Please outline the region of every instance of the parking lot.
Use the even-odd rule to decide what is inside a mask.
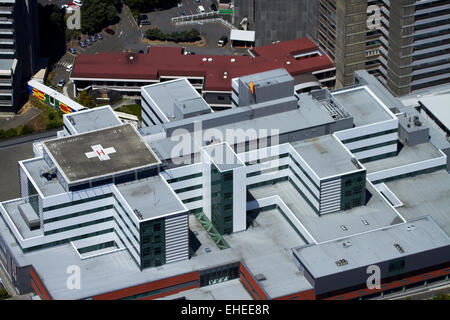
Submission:
[[[145,13],[150,21],[152,25],[141,27],[143,33],[149,28],[156,27],[165,33],[185,30],[193,28],[198,29],[206,41],[201,48],[194,46],[186,46],[188,50],[198,53],[224,55],[243,54],[246,50],[236,50],[231,48],[229,41],[224,48],[219,48],[217,45],[218,40],[224,35],[229,37],[230,30],[220,23],[203,23],[201,22],[194,24],[182,26],[174,26],[170,18],[177,17],[184,15],[187,16],[200,13],[198,8],[201,4],[205,9],[205,13],[211,12],[211,4],[217,4],[217,1],[213,0],[199,0],[199,3],[195,0],[181,0],[182,6],[169,9],[168,10]]]
[[[230,30],[220,23],[198,23],[191,25],[176,27],[172,23],[170,18],[180,16],[182,10],[185,15],[189,15],[199,13],[198,6],[201,5],[205,8],[205,12],[211,12],[211,3],[217,3],[213,0],[182,0],[182,6],[161,11],[157,11],[146,13],[151,24],[147,26],[139,27],[128,9],[125,6],[119,16],[120,20],[118,24],[109,27],[115,34],[108,34],[104,29],[101,33],[103,39],[95,41],[90,45],[83,48],[78,44],[78,40],[74,40],[66,47],[75,49],[76,53],[74,54],[67,52],[54,67],[55,74],[52,80],[52,85],[57,88],[57,82],[61,79],[65,79],[65,85],[62,90],[66,95],[71,93],[71,87],[69,81],[70,71],[65,70],[69,65],[73,65],[77,54],[94,54],[98,52],[121,52],[130,50],[134,52],[145,51],[149,44],[143,41],[145,31],[151,28],[158,27],[162,32],[167,33],[195,28],[199,30],[202,36],[205,40],[200,46],[171,43],[162,44],[169,46],[185,46],[187,50],[196,53],[224,55],[243,55],[247,50],[239,49],[232,49],[229,41],[225,47],[219,48],[217,45],[218,40],[225,35],[229,37]],[[39,0],[39,3],[45,3],[59,5],[66,4],[70,0]],[[88,35],[81,35],[81,40],[85,40]]]

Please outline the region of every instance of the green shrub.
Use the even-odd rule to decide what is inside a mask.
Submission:
[[[194,42],[200,40],[200,33],[197,29],[193,29],[177,32],[173,32],[165,34],[157,28],[146,30],[145,37],[151,40],[156,40],[177,42]]]

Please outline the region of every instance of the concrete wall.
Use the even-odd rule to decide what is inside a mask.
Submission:
[[[317,40],[317,8],[318,4],[316,0],[234,0],[234,23],[237,27],[244,17],[248,17],[249,25],[249,29],[256,31],[255,45],[258,46],[270,44],[274,41],[282,41],[295,39],[310,36],[313,40]]]

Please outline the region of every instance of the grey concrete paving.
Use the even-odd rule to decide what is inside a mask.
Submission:
[[[41,113],[41,110],[37,108],[31,108],[28,110],[23,114],[10,117],[0,117],[0,129],[6,130],[11,128],[15,128],[19,126],[27,124],[30,121],[34,118]]]
[[[19,198],[20,196],[19,172],[18,165],[18,161],[31,158],[34,156],[32,142],[25,143],[19,144],[18,145],[0,148],[0,161],[1,165],[0,176],[0,181],[3,181],[0,184],[0,201],[2,201]]]

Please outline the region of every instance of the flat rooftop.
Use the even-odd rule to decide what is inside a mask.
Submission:
[[[103,107],[85,110],[65,115],[65,116],[69,121],[71,125],[76,131],[78,134],[85,133],[90,131],[94,131],[110,127],[121,125],[122,123],[111,108],[110,106],[105,106],[107,107]]]
[[[296,246],[305,245],[304,240],[296,232],[278,209],[260,212],[252,224],[246,231],[223,236],[224,238],[234,251],[240,256],[247,267],[254,275],[261,274],[265,276],[266,280],[258,281],[259,285],[265,290],[270,297],[274,298],[283,296],[289,294],[312,289],[312,287],[305,277],[300,273],[294,263],[291,249]]]
[[[317,242],[323,242],[356,234],[369,231],[375,229],[397,224],[403,221],[395,211],[376,190],[370,183],[366,183],[366,201],[366,205],[353,208],[349,210],[343,210],[320,216],[315,212],[289,181],[277,182],[279,183],[249,189],[250,194],[256,199],[260,199],[278,195],[307,230]],[[345,226],[347,230],[343,230],[340,226]],[[363,223],[363,220],[367,221],[367,225]]]
[[[277,69],[268,71],[265,72],[257,73],[241,77],[240,78],[241,81],[246,84],[253,82],[255,86],[259,86],[261,87],[273,85],[275,83],[280,83],[293,81],[292,76],[283,69]]]
[[[182,211],[187,211],[186,208],[169,185],[164,180],[161,176],[157,175],[152,177],[131,182],[117,185],[116,186],[127,202],[136,214],[140,213],[144,219],[151,219]]]
[[[47,179],[41,176],[41,174],[50,170],[50,168],[46,162],[43,158],[34,158],[34,159],[22,161],[22,163],[25,168],[30,175],[34,182],[37,186],[40,192],[46,197],[63,193],[67,192],[60,183],[58,179],[47,180]]]
[[[22,237],[22,238],[27,239],[40,236],[43,236],[43,229],[30,230],[27,224],[21,215],[19,210],[19,206],[27,203],[24,199],[20,199],[18,200],[6,201],[2,203],[2,204],[12,221],[13,221],[14,225]],[[37,204],[38,200],[38,196],[36,195],[26,199]],[[3,219],[1,216],[0,219],[3,223]],[[3,233],[0,234],[3,236]],[[15,245],[18,246],[18,244]]]
[[[215,144],[205,147],[204,149],[212,161],[217,167],[221,172],[228,171],[236,168],[245,166],[245,164],[239,159],[234,151],[228,144],[224,143]]]
[[[397,156],[384,158],[379,160],[372,161],[364,163],[364,167],[366,168],[368,173],[372,173],[406,165],[441,157],[443,156],[436,147],[434,147],[432,143],[428,142],[413,146],[403,145],[402,146]]]
[[[171,300],[183,298],[187,300],[253,300],[253,299],[241,282],[240,279],[234,279],[232,280],[212,285],[179,292],[175,294],[161,298],[155,300]]]
[[[354,119],[354,124],[357,126],[362,126],[395,118],[374,98],[371,91],[368,87],[362,86],[362,87],[340,90],[332,92],[333,97],[335,98]]]
[[[295,251],[301,261],[310,272],[316,278],[378,263],[378,262],[391,260],[414,254],[420,252],[450,245],[450,239],[429,216],[424,218],[406,223],[373,231],[342,239],[321,244],[296,248]],[[344,265],[338,266],[335,262],[344,259],[349,263]],[[405,251],[402,253],[396,249],[395,244],[398,244]],[[351,245],[344,248],[343,243],[349,241]]]
[[[439,170],[434,172],[401,179],[385,183],[388,187],[404,205],[396,208],[406,220],[410,220],[421,217],[425,215],[430,215],[443,230],[450,236],[450,216],[449,212],[450,204],[450,174],[445,170]]]
[[[158,107],[170,121],[178,120],[175,108],[178,108],[178,112],[183,114],[202,113],[208,113],[212,110],[206,102],[185,78],[159,83],[142,87],[141,90],[148,94]]]
[[[335,139],[331,134],[319,137],[290,143],[292,146],[318,176],[321,179],[332,176],[347,173],[352,171],[359,170],[351,161],[352,157],[342,144]]]
[[[139,168],[149,167],[159,163],[159,160],[153,152],[145,143],[140,136],[130,124],[90,132],[74,136],[44,141],[42,144],[45,151],[49,154],[53,161],[69,183],[77,182],[97,177],[106,176]]]
[[[448,130],[446,131],[450,131],[450,114],[449,110],[450,106],[450,90],[449,92],[426,96],[419,99],[420,103]]]
[[[305,244],[303,241],[277,209],[260,213],[254,221],[254,226],[244,232],[233,234],[225,239],[232,247],[221,251],[193,215],[189,215],[189,228],[194,232],[201,243],[200,248],[196,251],[191,259],[163,265],[155,268],[140,270],[126,250],[118,251],[88,259],[80,260],[79,256],[71,244],[66,244],[22,254],[20,249],[5,223],[3,219],[0,219],[0,232],[6,244],[16,257],[18,265],[27,265],[32,264],[46,287],[54,299],[81,299],[108,292],[170,277],[199,270],[203,270],[228,264],[243,261],[253,274],[263,273],[267,279],[259,283],[269,295],[274,298],[280,295],[286,295],[313,288],[294,265],[291,248]],[[68,290],[66,286],[67,274],[67,268],[72,265],[79,265],[82,274],[80,290]],[[223,290],[222,297],[230,295],[233,291]],[[236,289],[230,282],[231,289]],[[225,285],[225,289],[230,287]]]

